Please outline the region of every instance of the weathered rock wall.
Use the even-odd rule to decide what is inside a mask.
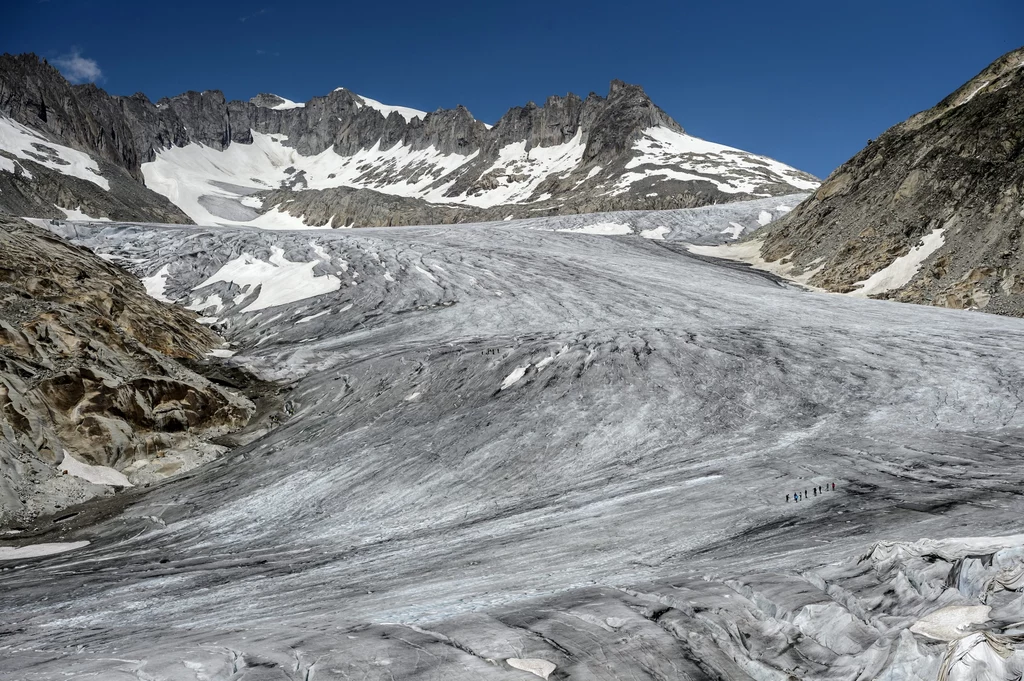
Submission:
[[[195,314],[149,298],[136,278],[82,248],[74,247],[21,220],[0,217],[0,362],[0,525],[46,512],[106,491],[104,487],[65,475],[60,467],[66,451],[80,461],[121,470],[144,459],[158,459],[166,449],[193,446],[201,440],[243,427],[254,410],[247,398],[227,392],[174,360],[199,358],[222,341],[195,321]]]

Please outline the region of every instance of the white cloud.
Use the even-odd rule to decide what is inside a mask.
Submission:
[[[94,82],[102,78],[102,72],[96,61],[82,57],[78,49],[74,47],[70,53],[54,59],[53,63],[69,81],[75,83]]]

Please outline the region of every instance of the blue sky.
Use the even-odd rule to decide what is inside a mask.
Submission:
[[[137,3],[96,0],[14,0],[5,4],[0,50],[36,53],[118,95],[144,91],[152,100],[190,90],[221,89],[232,99],[270,91],[300,102],[341,86],[381,101],[427,110],[464,104],[478,119],[494,123],[509,107],[567,92],[605,94],[612,78],[643,85],[652,98],[691,134],[773,157],[823,177],[891,125],[934,104],[1003,53],[1024,45],[1024,3],[1019,0],[860,0],[840,3],[716,1],[476,2],[450,0],[367,2],[241,2],[220,0]]]

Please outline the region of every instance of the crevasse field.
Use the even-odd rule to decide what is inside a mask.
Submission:
[[[65,544],[0,562],[0,674],[9,679],[209,680],[472,679],[949,679],[1018,679],[1024,667],[1024,554],[1022,533],[1024,322],[1017,319],[808,292],[763,272],[688,252],[686,243],[725,243],[783,213],[799,196],[684,211],[609,214],[461,226],[272,232],[251,229],[79,223],[50,228],[138,271],[151,294],[191,307],[230,342],[209,361],[237,363],[265,378],[290,384],[288,416],[276,430],[204,467],[150,488],[122,491],[123,509],[62,534]],[[787,503],[786,496],[834,483],[837,489]]]

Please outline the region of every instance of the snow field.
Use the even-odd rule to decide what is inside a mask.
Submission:
[[[85,153],[70,148],[50,141],[39,133],[5,116],[0,115],[0,148],[16,157],[33,161],[59,173],[89,181],[106,190],[111,189],[108,180],[100,175],[97,163]],[[0,168],[14,173],[13,164],[9,161]]]
[[[454,197],[446,195],[458,176],[457,171],[478,156],[478,151],[468,155],[443,154],[434,147],[417,149],[398,143],[385,150],[379,142],[350,156],[341,156],[331,147],[317,155],[305,156],[285,145],[286,135],[252,132],[253,144],[233,144],[223,151],[195,143],[159,151],[154,161],[142,165],[147,186],[164,195],[199,224],[249,225],[270,229],[309,229],[303,216],[292,216],[281,206],[266,206],[259,197],[245,196],[224,186],[243,188],[252,192],[280,188],[301,175],[298,187],[312,190],[345,187],[370,189],[392,195],[445,204],[456,204],[485,208],[551,198],[547,195],[533,196],[539,185],[551,176],[566,177],[580,167],[586,146],[581,129],[571,139],[560,145],[527,148],[527,141],[514,142],[499,149],[497,158],[480,176],[495,178],[497,185],[487,190],[470,190]],[[652,177],[690,181],[710,181],[724,192],[756,194],[762,185],[784,183],[806,190],[819,186],[794,169],[777,162],[660,127],[648,129],[634,147],[637,154],[626,166],[633,171],[625,173],[608,193],[615,195],[627,191],[633,183]],[[204,206],[203,197],[235,202],[242,208],[270,208],[256,219],[244,220],[225,208],[223,216],[211,211],[209,200]],[[595,177],[602,169],[595,166],[580,183]],[[381,106],[382,113],[402,108]],[[408,109],[403,116],[423,113]]]
[[[341,286],[341,280],[333,275],[316,276],[313,270],[321,261],[299,262],[288,261],[280,247],[273,247],[269,262],[244,254],[226,263],[214,274],[192,289],[197,290],[218,282],[232,283],[243,288],[247,286],[260,289],[257,298],[239,312],[253,312],[306,299],[339,290]]]
[[[303,221],[280,210],[280,206],[254,220],[244,221],[226,219],[211,212],[199,202],[202,196],[215,196],[243,201],[239,194],[214,183],[248,188],[254,191],[276,189],[299,172],[304,172],[305,188],[322,189],[344,186],[372,189],[393,195],[422,198],[439,202],[458,202],[442,196],[454,179],[435,187],[436,182],[475,157],[477,151],[468,156],[442,154],[434,147],[418,150],[399,144],[382,150],[380,142],[351,156],[340,156],[331,147],[314,156],[305,156],[281,143],[288,138],[283,135],[267,135],[252,131],[253,144],[233,144],[223,151],[195,143],[158,151],[155,160],[142,166],[147,186],[168,198],[199,224],[250,225],[266,228],[289,229],[309,229]],[[286,173],[287,168],[294,168],[296,173]]]
[[[684,181],[708,181],[724,192],[756,194],[762,185],[777,182],[784,182],[802,190],[812,190],[820,185],[798,171],[775,160],[680,133],[665,127],[659,126],[647,129],[633,147],[639,154],[627,164],[626,169],[641,169],[623,175],[616,184],[615,194],[625,192],[632,184],[648,177],[662,177]]]

